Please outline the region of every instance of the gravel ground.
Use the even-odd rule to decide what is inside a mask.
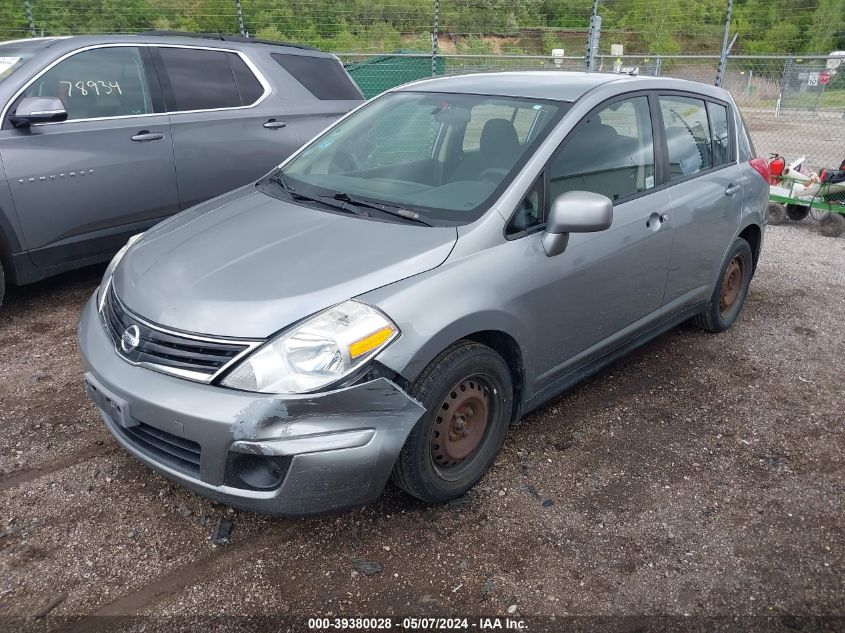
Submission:
[[[215,505],[155,475],[115,445],[84,396],[74,331],[78,312],[96,285],[103,269],[90,269],[10,292],[0,314],[0,613],[9,628],[82,630],[107,621],[88,616],[147,615],[149,619],[119,621],[124,630],[170,629],[218,616],[283,616],[296,629],[313,615],[477,615],[546,616],[532,625],[557,631],[564,616],[592,616],[616,630],[645,630],[612,617],[661,614],[700,622],[703,615],[734,629],[796,630],[804,616],[845,616],[845,512],[845,443],[842,377],[845,336],[845,239],[824,238],[810,220],[769,229],[760,266],[741,319],[730,332],[711,336],[686,325],[668,333],[526,418],[510,436],[491,473],[464,500],[439,507],[426,507],[392,488],[374,505],[338,516],[298,521],[265,518]],[[221,516],[234,524],[230,544],[215,546],[209,536]],[[355,561],[377,562],[382,570],[369,576],[357,570]],[[831,631],[843,625],[843,619],[810,621]],[[248,620],[220,620],[244,627]],[[32,618],[52,606],[48,618]]]

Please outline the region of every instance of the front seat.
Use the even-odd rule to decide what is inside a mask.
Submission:
[[[485,170],[493,168],[510,169],[516,161],[522,150],[514,125],[507,119],[498,118],[488,120],[483,127],[480,139],[480,151],[464,155],[463,159],[454,172],[452,181],[471,180],[480,180],[480,176]]]

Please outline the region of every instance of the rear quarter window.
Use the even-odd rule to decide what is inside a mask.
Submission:
[[[320,100],[358,100],[363,99],[362,93],[347,74],[342,65],[337,59],[330,57],[316,57],[312,56],[271,53],[271,57],[311,93],[315,97]]]

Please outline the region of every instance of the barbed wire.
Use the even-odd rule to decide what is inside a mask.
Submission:
[[[341,3],[331,0],[187,0],[179,3],[159,0],[0,0],[0,39],[25,36],[123,32],[128,33],[157,29],[234,33],[240,31],[239,8],[245,30],[252,36],[296,41],[326,49],[365,52],[391,52],[397,50],[429,51],[436,8],[439,4],[439,45],[444,52],[487,54],[513,53],[549,54],[553,48],[563,48],[568,52],[584,54],[592,9],[592,0],[350,0]],[[718,53],[721,49],[728,0],[603,0],[599,6],[603,34],[600,52],[609,52],[610,44],[621,44],[627,53]],[[845,0],[751,0],[735,6],[729,31],[738,35],[734,52],[759,53],[825,53],[845,47]],[[26,11],[27,3],[32,15],[31,24]]]

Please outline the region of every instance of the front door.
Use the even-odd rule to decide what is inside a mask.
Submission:
[[[671,200],[665,190],[652,191],[656,182],[652,117],[647,96],[622,97],[600,108],[580,122],[564,142],[546,168],[547,209],[555,197],[567,191],[589,191],[605,195],[614,202],[614,217],[610,230],[593,233],[571,233],[565,252],[548,258],[543,249],[539,231],[528,235],[532,262],[529,266],[531,280],[525,290],[534,296],[526,297],[538,321],[533,325],[543,342],[532,352],[539,370],[535,380],[539,389],[641,331],[657,319],[662,305],[672,241]],[[526,202],[529,212],[518,211],[515,217],[517,231],[530,230],[531,210],[539,205],[535,192]]]
[[[110,46],[85,50],[68,57],[37,77],[21,96],[51,96],[61,98],[69,115],[66,122],[14,128],[5,121],[0,132],[0,149],[27,250],[35,265],[44,267],[87,258],[110,255],[126,241],[127,236],[146,229],[156,221],[179,210],[169,121],[166,114],[155,114],[142,51],[132,46]]]

